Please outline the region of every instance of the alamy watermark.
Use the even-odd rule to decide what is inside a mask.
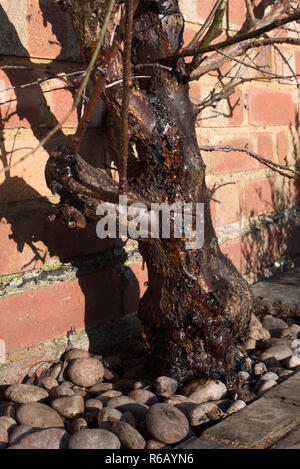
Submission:
[[[0,364],[3,363],[5,363],[6,359],[6,348],[5,341],[1,339],[0,340]]]
[[[95,213],[102,217],[98,222],[96,228],[97,236],[102,239],[108,238],[125,238],[129,237],[133,239],[156,239],[160,238],[169,239],[184,239],[186,249],[197,249],[202,248],[204,241],[204,203],[198,203],[195,204],[182,202],[178,200],[171,205],[164,203],[153,203],[148,207],[142,203],[136,203],[128,204],[128,199],[126,195],[119,195],[119,204],[115,204],[107,202],[99,204]]]

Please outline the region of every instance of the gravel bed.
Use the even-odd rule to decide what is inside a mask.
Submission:
[[[147,358],[140,338],[133,339],[99,356],[91,355],[88,351],[69,346],[59,362],[55,363],[39,376],[34,375],[21,383],[0,387],[0,449],[123,449],[165,449],[174,447],[192,436],[200,436],[204,429],[241,410],[269,390],[300,370],[300,327],[294,319],[281,320],[268,314],[260,321],[252,314],[248,338],[239,348],[240,356],[238,378],[234,389],[228,389],[223,382],[213,379],[197,379],[180,388],[175,380],[167,376],[150,377],[147,367]]]

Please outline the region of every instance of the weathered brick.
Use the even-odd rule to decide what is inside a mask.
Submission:
[[[199,116],[199,121],[201,126],[206,127],[216,127],[216,128],[232,126],[241,126],[244,120],[245,115],[244,108],[244,101],[242,91],[238,89],[227,99],[216,103],[216,107],[214,108],[211,106],[204,109]],[[212,86],[201,86],[201,91],[202,99],[208,97],[212,89]]]
[[[246,189],[246,204],[247,208],[246,211],[247,217],[255,216],[261,214],[265,212],[272,212],[274,208],[274,182],[270,177],[269,179],[255,180],[248,183]]]
[[[257,148],[258,154],[264,158],[269,160],[271,161],[275,161],[275,156],[274,145],[272,135],[271,133],[258,133],[257,136]],[[260,167],[265,167],[262,163]]]
[[[0,9],[1,36],[0,47],[0,54],[6,56],[10,55],[15,56],[28,57],[27,47],[28,33],[27,31],[28,21],[26,17],[27,11],[27,2],[21,1],[1,0]]]
[[[57,79],[51,80],[51,110],[57,121],[61,121],[65,116],[72,106],[74,102],[74,96],[71,90],[67,88],[64,83]],[[77,127],[79,121],[79,117],[77,110],[74,110],[71,115],[64,124],[64,127]]]
[[[123,288],[123,314],[131,313],[137,311],[140,299],[144,294],[147,288],[146,282],[148,281],[148,275],[146,265],[144,267],[144,271],[141,263],[137,263],[133,264],[129,264],[126,268],[131,270],[129,284],[127,285],[125,284]]]
[[[281,130],[277,135],[277,153],[279,161],[280,164],[284,165],[288,164],[291,155],[290,154],[289,130]]]
[[[246,16],[245,0],[235,0],[234,2],[230,1],[229,0],[228,10],[228,14],[230,29],[239,29],[244,23]]]
[[[244,271],[244,263],[242,251],[241,240],[240,238],[236,238],[238,239],[229,240],[225,242],[221,245],[221,250],[225,255],[229,257],[229,258],[238,270],[243,273]]]
[[[9,353],[44,341],[50,338],[62,336],[73,326],[76,330],[95,325],[114,318],[119,314],[119,296],[118,279],[115,270],[109,269],[92,275],[85,276],[75,280],[23,292],[18,294],[10,295],[0,298],[0,324],[1,338],[6,342],[6,352]]]
[[[48,0],[30,0],[28,3],[27,13],[28,23],[28,49],[31,56],[36,57],[49,58],[63,60],[79,60],[80,56],[78,48],[68,13],[62,11],[59,6]]]
[[[296,121],[296,109],[292,93],[288,93],[282,92],[253,89],[249,91],[248,99],[249,105],[249,123],[253,125],[266,126],[271,125],[275,126],[282,125],[294,125]]]
[[[220,188],[216,193],[214,197],[222,203],[216,203],[215,207],[216,213],[216,225],[219,226],[225,225],[236,222],[241,218],[243,211],[243,194],[241,188],[239,184],[232,185],[227,185]]]
[[[218,151],[211,154],[211,165],[213,173],[223,173],[244,171],[256,169],[259,167],[259,162],[250,156],[243,152],[239,152],[235,151],[227,152]],[[253,142],[251,138],[229,138],[226,136],[221,135],[214,138],[210,143],[211,145],[215,146],[224,145],[228,145],[234,147],[239,147],[243,148],[247,143],[250,150],[253,150]]]
[[[96,225],[90,225],[85,229],[71,229],[64,225],[58,219],[50,224],[47,220],[47,213],[52,213],[53,209],[49,206],[48,210],[28,210],[11,214],[7,213],[5,217],[0,217],[0,243],[1,247],[0,262],[0,275],[4,275],[39,268],[51,258],[58,258],[62,261],[72,258],[105,251],[122,245],[121,240],[114,239],[101,240],[96,236]]]

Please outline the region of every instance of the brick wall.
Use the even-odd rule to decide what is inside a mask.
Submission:
[[[50,151],[60,144],[69,142],[76,129],[78,116],[75,111],[60,133],[34,155],[5,174],[0,175],[0,337],[5,340],[8,354],[63,336],[72,327],[81,330],[137,310],[139,297],[144,293],[147,276],[135,243],[98,240],[93,226],[83,231],[73,231],[56,222],[49,224],[47,218],[57,200],[45,186],[44,167]],[[209,186],[234,182],[218,191],[216,197],[220,203],[212,202],[212,212],[223,252],[229,256],[242,273],[253,279],[266,268],[282,257],[300,252],[299,231],[293,218],[287,216],[295,205],[299,188],[293,183],[278,176],[244,153],[202,153],[207,166],[207,182]],[[258,81],[246,83],[228,99],[219,104],[215,110],[204,110],[196,127],[200,144],[228,144],[249,147],[275,162],[294,161],[298,153],[298,90],[294,83]],[[46,66],[51,64],[51,71],[70,73],[83,69],[69,18],[47,0],[2,0],[0,6],[1,33],[0,50],[0,64]],[[1,108],[0,167],[13,163],[28,149],[34,147],[56,122],[61,119],[72,103],[73,95],[60,80],[54,79],[33,87],[6,91],[0,94]],[[210,0],[180,0],[186,21],[185,40],[189,41],[203,21],[214,2]],[[82,146],[82,154],[91,164],[98,165],[102,146],[102,137],[99,129],[104,109],[99,105]],[[0,71],[0,90],[33,81],[40,74],[19,70]],[[290,73],[283,58],[268,47],[259,56],[259,63],[278,73]],[[205,97],[215,82],[215,75],[211,74],[191,84],[191,97],[199,99]],[[244,0],[230,1],[229,18],[232,30],[238,30],[244,17]],[[300,52],[292,47],[285,46],[281,48],[289,63],[300,73]],[[271,222],[275,213],[277,224]]]

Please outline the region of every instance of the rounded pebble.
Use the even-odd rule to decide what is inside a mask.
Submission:
[[[17,426],[17,422],[12,418],[7,416],[4,416],[0,417],[0,425],[4,426],[7,430],[9,433]]]
[[[53,401],[52,400],[51,407],[54,409],[62,416],[68,418],[72,418],[76,416],[78,414],[84,412],[84,401],[82,397],[83,396],[75,395],[74,396],[64,397],[59,398]]]
[[[22,424],[15,427],[10,434],[9,439],[9,443],[10,445],[19,443],[20,440],[25,436],[37,430],[36,429],[36,428],[26,425]]]
[[[68,375],[70,380],[75,384],[79,386],[85,387],[89,387],[94,385],[98,382],[102,380],[104,372],[104,368],[98,359],[92,358],[77,358],[72,360],[69,366],[68,371]]]
[[[48,428],[46,429],[32,432],[27,435],[22,437],[18,442],[24,449],[66,449],[69,437],[68,433],[64,429],[56,428]]]
[[[217,400],[221,399],[226,396],[227,390],[225,384],[218,380],[206,380],[208,381],[200,380],[195,380],[187,385],[184,389],[185,395],[189,397],[189,398],[197,403],[201,403],[206,402],[212,400]]]
[[[64,427],[63,421],[59,414],[52,408],[46,405],[39,403],[29,403],[27,404],[23,404],[17,409],[16,414],[16,419],[19,424],[24,424],[33,427],[45,428],[52,427]]]
[[[226,415],[229,415],[238,411],[246,407],[246,403],[242,400],[235,400],[226,410]]]
[[[70,434],[73,434],[83,429],[87,429],[88,428],[88,424],[86,420],[82,417],[73,418],[69,425],[68,430]]]
[[[179,410],[173,406],[163,403],[158,403],[150,407],[146,415],[146,426],[148,431],[155,439],[164,443],[173,444],[182,441],[187,435],[189,431],[189,423],[185,415]]]
[[[100,429],[84,429],[75,433],[70,437],[68,445],[68,449],[120,449],[121,444],[119,438],[114,434],[106,430]]]
[[[268,380],[259,380],[255,385],[253,389],[253,392],[258,395],[261,395],[270,389],[277,385],[277,381],[270,379]]]
[[[89,353],[88,351],[83,349],[74,348],[65,353],[64,359],[68,361],[71,360],[79,358],[85,358],[89,357]]]
[[[17,384],[9,386],[5,391],[4,394],[7,399],[17,403],[22,404],[41,401],[47,398],[49,394],[46,390],[37,386],[24,384]]]
[[[137,389],[132,391],[127,395],[136,401],[140,403],[145,404],[150,406],[158,402],[158,400],[157,396],[153,393],[147,390],[143,389]]]
[[[213,402],[207,402],[198,404],[190,408],[186,414],[191,426],[197,426],[212,420],[217,420],[221,418],[224,414],[222,410]]]
[[[111,431],[119,438],[122,444],[125,448],[132,449],[144,449],[146,445],[146,442],[140,433],[136,429],[126,422],[120,421],[113,423],[111,427]]]
[[[0,424],[0,449],[4,449],[5,448],[7,444],[9,439],[7,430],[4,426]]]
[[[40,379],[38,383],[39,386],[49,391],[53,388],[57,386],[58,386],[58,384],[57,380],[50,376],[46,376],[46,377]]]
[[[155,381],[153,385],[156,394],[161,397],[169,397],[173,396],[176,392],[178,385],[177,381],[169,377],[163,376],[159,376]]]

